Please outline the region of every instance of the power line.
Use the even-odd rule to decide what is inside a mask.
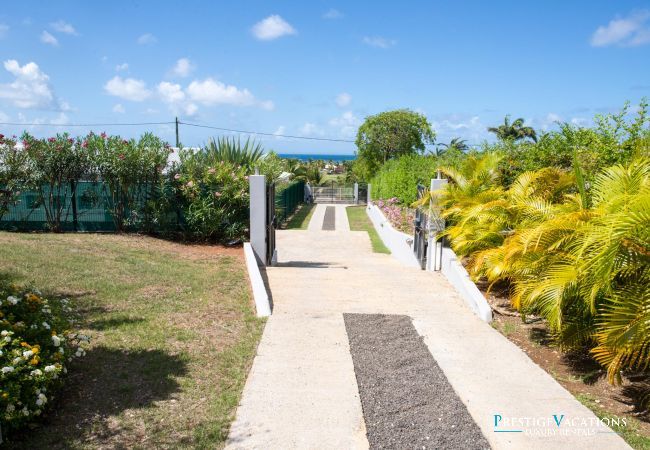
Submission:
[[[21,126],[39,126],[62,127],[88,127],[111,126],[137,126],[160,125],[173,124],[176,122],[171,121],[167,122],[151,122],[129,123],[98,123],[76,124],[71,124],[35,123],[27,123],[5,122],[0,122],[0,125]]]
[[[213,126],[196,124],[180,121],[179,120],[179,124],[196,127],[212,129],[216,130],[242,134],[258,135],[287,138],[321,141],[336,142],[354,143],[356,141],[342,139],[330,138],[325,138],[302,136],[290,135],[278,134],[274,133],[260,132],[241,130],[218,127]]]

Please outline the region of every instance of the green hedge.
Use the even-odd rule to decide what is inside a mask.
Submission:
[[[386,199],[395,197],[399,199],[402,203],[409,204],[416,200],[416,187],[418,183],[422,183],[427,187],[429,184],[429,180],[435,177],[436,169],[438,165],[437,159],[433,156],[415,155],[409,155],[388,161],[371,180],[372,189],[371,194],[373,199],[381,198]]]

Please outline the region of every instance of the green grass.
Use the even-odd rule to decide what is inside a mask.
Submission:
[[[308,228],[309,223],[316,207],[316,204],[302,204],[298,210],[294,214],[286,224],[285,229],[300,229],[304,230]]]
[[[63,390],[52,403],[44,421],[13,439],[12,448],[221,448],[225,442],[264,323],[255,317],[244,265],[239,250],[207,246],[188,246],[141,236],[84,234],[13,234],[0,232],[0,281],[38,287],[48,295],[68,296],[81,317],[80,328],[93,339],[88,354],[73,364]]]
[[[346,208],[351,231],[367,231],[371,241],[373,251],[378,253],[391,254],[390,250],[386,247],[376,231],[365,210],[366,206],[355,206]]]
[[[650,437],[641,435],[639,432],[638,420],[628,417],[626,419],[626,426],[618,425],[614,424],[610,425],[611,429],[622,437],[632,448],[640,450],[650,450]],[[596,416],[600,418],[612,418],[616,416],[611,415],[595,401],[593,397],[587,394],[579,394],[575,396],[581,403],[593,411]]]

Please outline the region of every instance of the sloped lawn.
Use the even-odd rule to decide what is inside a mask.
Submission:
[[[93,339],[87,355],[73,364],[64,388],[42,420],[21,434],[10,437],[9,448],[219,448],[225,441],[264,323],[254,316],[241,250],[209,246],[188,246],[141,236],[62,234],[24,234],[0,233],[0,281],[22,285],[32,284],[49,295],[67,296],[81,315],[81,328]]]

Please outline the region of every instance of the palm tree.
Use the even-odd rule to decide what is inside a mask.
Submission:
[[[529,138],[535,142],[537,142],[537,136],[536,132],[532,127],[524,126],[524,118],[518,118],[511,123],[509,114],[507,115],[504,120],[503,124],[496,127],[488,127],[488,131],[495,134],[499,139],[504,141],[508,140],[513,141],[517,141]]]
[[[454,137],[456,138],[452,138],[448,144],[441,143],[440,146],[446,150],[441,151],[437,151],[438,155],[442,155],[445,152],[451,149],[456,149],[462,152],[466,152],[469,150],[469,146],[467,145],[466,140],[458,137]]]

